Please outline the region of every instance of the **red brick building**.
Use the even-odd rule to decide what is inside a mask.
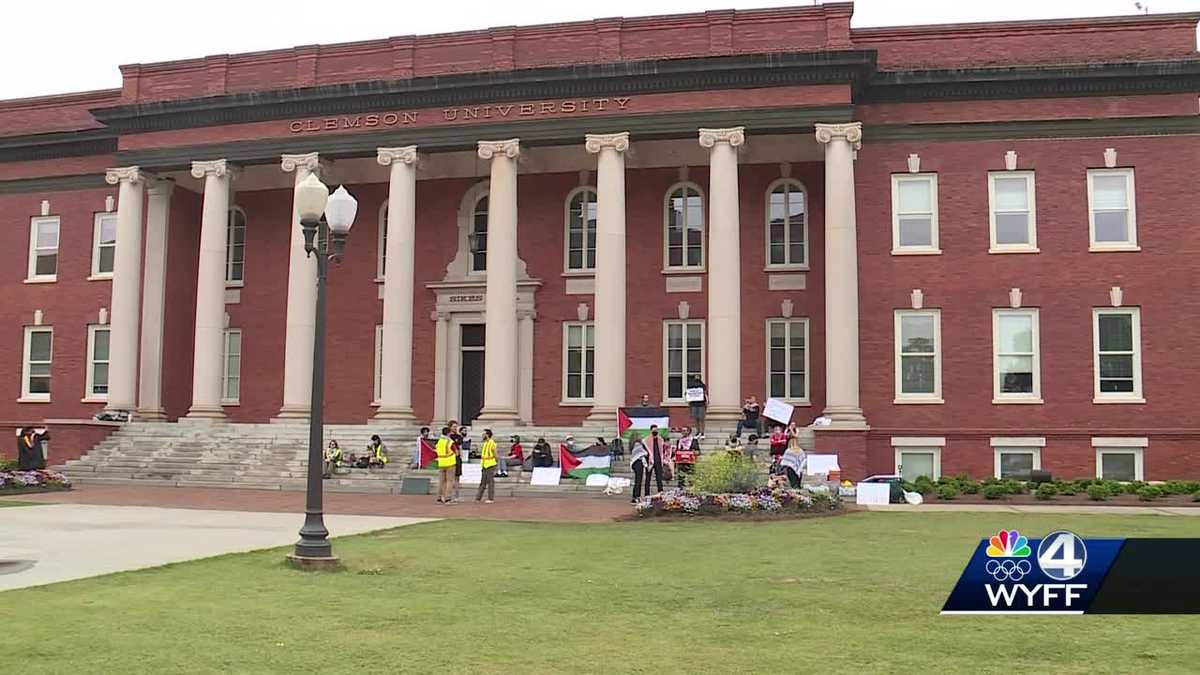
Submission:
[[[298,244],[291,188],[310,172],[353,193],[360,206],[344,260],[330,275],[327,420],[345,423],[473,418],[557,427],[611,419],[614,407],[646,393],[686,420],[683,390],[692,374],[708,382],[710,419],[729,421],[747,394],[790,400],[801,423],[825,415],[816,444],[839,451],[845,472],[1020,473],[1039,466],[1059,475],[1160,479],[1198,476],[1200,429],[1192,399],[1200,308],[1188,255],[1200,248],[1194,195],[1200,152],[1198,14],[889,28],[851,28],[852,4],[620,19],[421,36],[124,66],[122,89],[0,102],[0,317],[9,347],[0,376],[0,420],[86,419],[108,406],[148,418],[258,422],[307,416],[311,370],[313,267]]]

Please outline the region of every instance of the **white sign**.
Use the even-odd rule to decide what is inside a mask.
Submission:
[[[608,487],[610,480],[610,476],[603,474],[595,473],[587,476],[585,483],[586,486],[593,487]]]
[[[704,402],[704,389],[701,387],[693,387],[685,390],[685,400],[690,403],[693,402]]]
[[[561,468],[557,467],[539,467],[533,469],[529,485],[554,486],[559,485],[561,477]]]
[[[858,483],[856,487],[856,504],[861,505],[887,505],[889,502],[891,488],[889,483]]]
[[[481,464],[469,464],[462,464],[462,474],[460,478],[460,484],[469,485],[480,485],[482,478],[482,468]]]
[[[810,475],[827,474],[832,471],[840,470],[837,454],[810,454],[807,455],[807,461],[806,474]]]
[[[795,407],[777,399],[767,399],[763,412],[764,417],[785,424],[790,422]]]

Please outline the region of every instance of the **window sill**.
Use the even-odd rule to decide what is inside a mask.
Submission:
[[[101,273],[99,274],[94,274],[87,277],[86,281],[111,281],[113,278],[113,273]]]
[[[661,273],[665,275],[688,275],[705,274],[705,269],[704,265],[699,267],[681,267],[663,268]]]
[[[564,407],[590,407],[594,406],[594,402],[591,400],[560,400],[559,406]]]
[[[1141,247],[1136,244],[1121,244],[1109,245],[1091,244],[1089,247],[1089,252],[1136,252],[1141,251]]]
[[[567,270],[561,273],[561,277],[570,278],[594,278],[596,274],[595,270]]]
[[[810,400],[806,399],[798,399],[776,398],[785,403],[794,407],[811,407],[812,404]]]
[[[42,398],[22,397],[17,399],[17,403],[50,403],[51,401],[50,397]]]
[[[225,289],[236,288],[243,288],[245,283],[244,281],[225,281]]]
[[[378,284],[385,283],[385,279],[386,278],[378,276],[374,278],[374,283]]]
[[[994,398],[992,402],[995,405],[1021,404],[1030,405],[1037,405],[1044,404],[1044,400],[1040,398]]]
[[[943,251],[939,248],[893,248],[891,254],[895,256],[909,256],[932,255],[941,255]]]
[[[83,403],[107,403],[107,397],[83,397],[80,402]]]
[[[1092,400],[1094,404],[1145,404],[1146,400],[1141,397],[1114,397],[1108,398],[1096,397]]]
[[[1000,248],[994,247],[989,249],[989,254],[1033,254],[1040,253],[1040,249],[1036,247],[1022,247]]]
[[[240,406],[240,401],[236,400],[224,400],[224,398],[221,402],[222,407],[235,407]]]
[[[24,279],[22,283],[28,284],[32,284],[55,283],[57,280],[57,275],[52,276],[38,277]]]
[[[939,405],[944,404],[944,399],[940,397],[932,398],[896,398],[893,400],[893,404],[900,405]]]
[[[764,272],[805,272],[810,271],[810,266],[806,263],[802,264],[788,264],[766,265],[763,269]]]

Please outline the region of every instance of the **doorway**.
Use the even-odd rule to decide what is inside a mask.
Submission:
[[[479,414],[483,406],[484,398],[485,348],[485,326],[481,324],[462,324],[461,329],[461,339],[460,352],[461,356],[460,407],[463,425],[469,425]]]

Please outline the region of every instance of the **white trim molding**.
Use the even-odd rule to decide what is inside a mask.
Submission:
[[[891,174],[892,255],[936,255],[942,253],[939,243],[938,208],[938,182],[937,173],[921,173],[917,174]],[[929,195],[930,243],[918,245],[900,245],[900,202],[901,184],[923,182],[929,184]],[[926,213],[915,211],[911,213]]]
[[[1022,308],[1020,309],[993,309],[993,328],[992,344],[993,366],[992,380],[993,384],[993,404],[1042,404],[1040,384],[1040,311],[1036,308]],[[1000,337],[1000,323],[1003,316],[1029,316],[1031,328],[1031,352],[1001,352]],[[1030,392],[1002,392],[1000,361],[1005,356],[1031,356],[1032,382]]]
[[[1134,168],[1122,168],[1088,169],[1086,178],[1089,228],[1089,251],[1096,252],[1119,251],[1140,251],[1137,235],[1135,180]],[[1122,241],[1110,241],[1098,242],[1096,238],[1095,216],[1096,212],[1094,182],[1097,177],[1110,177],[1122,175],[1125,179],[1126,240]]]
[[[1143,448],[1148,447],[1149,441],[1148,437],[1091,437],[1091,443],[1093,447],[1119,448]]]
[[[894,447],[943,447],[947,444],[945,437],[920,437],[892,436],[889,443]]]
[[[991,437],[990,444],[993,447],[1046,447],[1046,437]]]
[[[894,311],[894,404],[943,404],[942,383],[942,352],[940,323],[940,309],[927,309],[913,310],[899,309]],[[903,318],[919,316],[931,317],[933,321],[933,345],[934,385],[932,393],[905,393],[903,389],[903,359],[906,355],[903,351]],[[908,352],[908,357],[929,357],[927,352]]]
[[[901,475],[902,463],[902,455],[906,453],[916,454],[917,453],[925,453],[932,454],[934,476],[929,477],[934,480],[939,480],[942,474],[941,463],[942,446],[915,446],[902,445],[900,446],[894,446],[894,471],[897,475]]]
[[[1002,478],[1001,471],[1001,456],[1006,453],[1017,454],[1028,454],[1032,455],[1032,464],[1031,469],[1035,471],[1042,469],[1041,459],[1042,447],[1035,445],[1016,444],[1000,445],[993,444],[994,466],[994,471],[993,476],[996,478]]]
[[[1031,171],[994,171],[988,173],[989,217],[990,244],[989,253],[997,254],[1008,253],[1039,253],[1037,241],[1037,221],[1036,212],[1035,173]],[[997,200],[996,183],[1002,181],[1014,182],[1023,180],[1025,188],[1026,241],[1021,243],[997,243],[997,215],[1002,214],[1020,214],[1022,209],[1002,209]]]
[[[1106,307],[1093,308],[1092,324],[1093,338],[1093,374],[1094,396],[1093,403],[1100,404],[1120,403],[1133,404],[1145,403],[1142,386],[1141,335],[1140,308],[1134,307],[1104,308]],[[1111,356],[1122,356],[1127,355],[1131,358],[1132,380],[1132,392],[1101,392],[1100,361],[1101,357],[1100,342],[1100,317],[1105,315],[1129,315],[1131,319],[1131,351],[1128,355],[1123,351],[1110,350],[1104,354]]]
[[[1134,473],[1133,480],[1139,481],[1144,480],[1144,456],[1145,448],[1126,445],[1109,446],[1096,446],[1095,452],[1096,478],[1103,478],[1103,458],[1105,454],[1122,455],[1132,455],[1134,460]]]
[[[793,405],[806,406],[811,404],[811,364],[810,323],[808,317],[777,317],[765,319],[765,347],[766,387],[768,398],[777,398]],[[790,370],[792,343],[792,331],[796,324],[802,324],[804,359],[804,390],[802,396],[773,396],[771,389],[771,377],[772,373],[771,360],[772,341],[771,332],[772,324],[783,324],[785,330],[784,361],[785,391],[790,392],[790,377],[795,374]]]

